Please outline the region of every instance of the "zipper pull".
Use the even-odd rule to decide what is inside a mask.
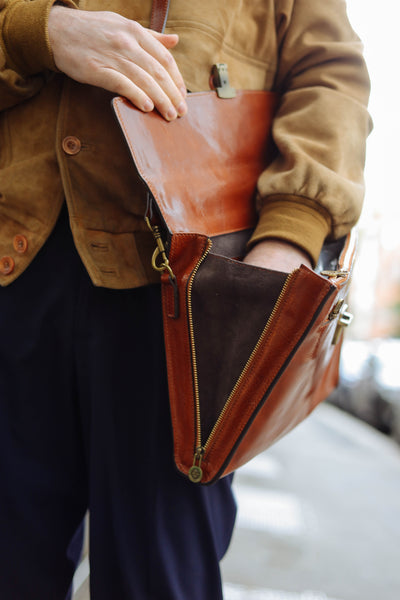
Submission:
[[[194,457],[193,464],[189,471],[188,476],[190,481],[194,483],[198,483],[202,480],[203,472],[201,468],[201,464],[204,453],[204,449],[202,447],[198,447],[195,452]]]

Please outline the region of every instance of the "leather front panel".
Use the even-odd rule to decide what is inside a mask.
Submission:
[[[300,404],[309,393],[312,382],[315,365],[312,353],[317,337],[308,337],[323,308],[335,290],[334,286],[305,267],[301,267],[292,278],[273,320],[268,336],[253,359],[252,368],[235,393],[235,398],[203,462],[204,480],[210,481],[223,467],[234,448],[239,452],[238,448],[243,435],[262,407],[265,411],[261,420],[263,435],[270,443],[278,438],[283,429],[290,429],[308,414],[307,404]],[[270,395],[283,374],[287,374],[289,386],[285,390],[285,394],[280,395],[275,405],[270,405]],[[247,439],[253,455],[260,451],[259,440],[251,436]],[[271,407],[276,407],[275,420],[270,415]],[[300,358],[297,364],[292,363],[296,356]]]

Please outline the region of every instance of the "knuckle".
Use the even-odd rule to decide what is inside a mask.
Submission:
[[[154,69],[152,74],[157,83],[162,85],[163,84],[167,81],[168,77],[168,75],[165,69],[160,65],[155,65]]]
[[[127,90],[126,89],[126,85],[124,85],[121,81],[117,80],[116,80],[113,85],[114,91],[115,94],[123,96],[126,95]]]
[[[111,42],[112,40],[112,45],[116,50],[124,52],[132,46],[132,42],[130,37],[129,34],[119,31],[114,33]]]
[[[100,69],[100,67],[97,60],[92,56],[87,56],[85,60],[85,70],[90,73],[97,73]]]
[[[171,69],[174,65],[174,61],[175,63],[173,56],[168,51],[164,51],[166,52],[163,52],[159,60],[160,64],[166,69]]]
[[[131,20],[129,21],[128,22],[128,26],[130,34],[136,36],[141,34],[143,29],[143,28],[137,21]]]

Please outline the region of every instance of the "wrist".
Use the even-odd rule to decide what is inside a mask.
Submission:
[[[257,266],[284,272],[290,272],[303,264],[311,268],[312,264],[310,256],[302,249],[294,244],[284,240],[274,239],[267,239],[261,241],[255,245],[245,257],[244,262]]]
[[[282,194],[266,198],[261,203],[259,222],[249,242],[249,249],[263,240],[274,239],[293,245],[310,257],[313,265],[317,263],[322,246],[331,229],[331,223],[330,216],[325,209],[316,202],[303,197]]]
[[[54,4],[54,0],[37,0],[29,2],[22,0],[14,3],[8,11],[4,21],[3,34],[4,44],[7,57],[7,62],[13,69],[23,76],[34,75],[46,69],[56,70],[50,45],[48,30],[48,21],[50,12]],[[65,5],[76,8],[75,4],[70,0],[65,0]]]

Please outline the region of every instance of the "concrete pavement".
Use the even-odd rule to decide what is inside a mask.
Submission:
[[[226,583],[226,600],[400,600],[400,448],[374,430],[325,403],[311,417],[288,436],[237,473],[236,485],[239,508],[239,517],[233,542],[222,566]]]

